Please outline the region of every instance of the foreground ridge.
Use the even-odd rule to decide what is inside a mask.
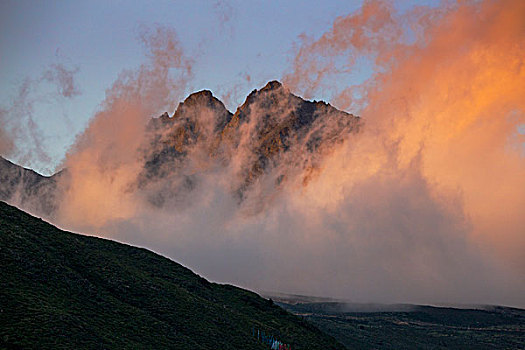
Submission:
[[[234,286],[211,283],[181,265],[147,250],[104,239],[65,232],[43,221],[0,201],[0,299],[2,303],[0,314],[0,348],[33,348],[37,343],[39,348],[161,348],[194,349],[267,349],[251,335],[254,327],[264,329],[277,335],[294,349],[345,349],[342,345],[307,322],[254,293]]]

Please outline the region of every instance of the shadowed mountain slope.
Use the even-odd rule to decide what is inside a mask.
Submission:
[[[233,286],[211,283],[172,261],[147,250],[103,239],[65,232],[43,221],[0,201],[0,301],[0,348],[107,348],[242,349],[267,349],[251,335],[253,327],[274,335],[284,342],[292,345],[292,349],[345,349],[340,344],[308,323],[253,293]]]

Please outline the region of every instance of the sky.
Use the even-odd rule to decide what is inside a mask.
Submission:
[[[413,1],[370,0],[319,2],[289,1],[43,2],[5,1],[0,4],[0,154],[46,175],[66,166],[69,176],[52,222],[65,229],[90,233],[152,249],[180,262],[213,281],[233,283],[250,289],[336,297],[359,302],[501,304],[525,307],[525,220],[525,102],[525,3],[519,0]],[[147,120],[166,111],[172,114],[180,101],[193,91],[209,89],[233,112],[249,93],[278,78],[288,90],[307,99],[326,100],[339,109],[360,115],[364,127],[321,155],[315,169],[288,168],[292,163],[306,164],[306,152],[297,151],[292,159],[282,159],[250,188],[242,204],[236,200],[234,189],[242,185],[242,164],[251,164],[254,129],[265,114],[256,114],[241,127],[240,146],[231,151],[231,159],[222,167],[208,157],[210,144],[205,140],[192,146],[186,164],[152,187],[139,188],[136,182],[143,174],[143,147]],[[190,176],[197,179],[190,195],[177,197],[161,208],[152,207],[147,198],[160,190],[173,190]],[[291,171],[284,188],[274,193],[270,185],[281,171]],[[336,125],[321,124],[320,133],[337,130]]]
[[[145,58],[146,53],[139,39],[139,32],[144,26],[165,25],[174,28],[184,48],[195,61],[194,77],[186,93],[208,88],[218,95],[236,84],[243,84],[249,74],[251,82],[243,85],[237,99],[228,104],[230,109],[235,109],[247,93],[273,79],[279,79],[289,61],[294,42],[300,33],[318,34],[329,26],[334,15],[351,11],[359,4],[346,3],[304,6],[302,2],[244,2],[233,3],[206,1],[118,2],[107,2],[64,2],[2,1],[0,40],[0,72],[2,104],[9,105],[24,79],[40,75],[49,65],[60,63],[71,69],[78,69],[74,79],[81,93],[72,99],[56,101],[37,101],[35,121],[46,133],[46,149],[51,148],[55,165],[73,141],[72,136],[82,130],[105,96],[105,91],[123,70],[138,67]],[[38,86],[33,94],[42,95],[46,86]]]
[[[193,91],[208,89],[221,99],[231,111],[235,111],[250,91],[263,86],[270,80],[281,79],[290,67],[301,36],[318,37],[330,28],[334,19],[352,12],[360,7],[361,1],[231,1],[45,1],[7,1],[0,3],[0,106],[8,109],[19,96],[21,87],[29,78],[34,80],[54,65],[61,65],[72,73],[77,93],[65,98],[57,98],[53,87],[48,81],[33,83],[28,94],[31,111],[17,111],[8,118],[19,118],[19,114],[31,113],[33,121],[41,130],[40,142],[46,152],[45,162],[34,158],[11,155],[12,159],[45,174],[52,174],[63,160],[66,151],[74,141],[74,137],[84,129],[104,99],[106,91],[123,70],[137,68],[145,59],[146,51],[140,39],[140,32],[159,26],[166,26],[174,29],[186,55],[192,58],[192,77],[181,99]],[[365,63],[345,78],[356,81],[364,80],[370,73]],[[405,10],[417,5],[431,2],[401,1],[394,4],[400,9]],[[330,93],[319,90],[314,98],[330,100]]]

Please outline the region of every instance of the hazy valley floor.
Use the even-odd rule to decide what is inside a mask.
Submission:
[[[334,337],[350,349],[451,349],[525,349],[525,310],[505,307],[489,307],[482,309],[464,309],[408,305],[402,305],[389,311],[356,312],[354,307],[335,302],[315,302],[311,303],[278,303],[289,311],[303,317]]]

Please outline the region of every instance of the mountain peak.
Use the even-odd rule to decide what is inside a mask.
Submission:
[[[198,98],[202,96],[202,97],[206,97],[208,98],[213,97],[213,93],[209,90],[205,89],[198,91],[190,94],[186,99],[186,100],[194,98]]]
[[[282,87],[282,83],[276,80],[272,80],[274,81],[270,81],[259,91],[267,91],[280,89]]]
[[[213,93],[209,90],[200,90],[202,91],[195,92],[191,94],[184,100],[183,104],[188,105],[196,104],[200,104],[209,105],[213,103],[213,99],[218,101],[213,95]]]
[[[184,101],[180,103],[174,115],[175,118],[180,117],[180,116],[189,112],[193,114],[198,114],[201,108],[206,108],[211,109],[216,111],[221,115],[229,113],[222,102],[214,96],[210,90],[203,90],[190,94]]]
[[[222,102],[214,96],[210,90],[203,90],[190,94],[177,108],[171,117],[166,113],[151,119],[147,126],[147,136],[141,149],[144,165],[137,177],[137,185],[140,190],[148,188],[147,195],[149,202],[156,206],[163,206],[166,201],[174,201],[192,191],[199,176],[215,166],[231,167],[235,175],[231,187],[240,200],[250,191],[251,184],[264,178],[276,184],[271,190],[277,191],[284,178],[303,177],[302,181],[304,185],[311,176],[313,169],[317,169],[324,154],[353,133],[358,132],[361,123],[358,117],[339,110],[323,102],[307,101],[292,93],[278,81],[272,80],[260,89],[252,91],[234,114],[228,111]],[[57,187],[58,176],[39,181],[40,177],[27,175],[25,171],[7,166],[0,160],[0,200],[10,200],[20,193],[19,188],[25,189],[20,203],[27,207],[34,202],[39,204],[34,211],[49,216],[53,215],[58,205],[52,206],[47,203],[48,191],[59,196],[63,189]],[[161,181],[176,178],[177,185],[168,180],[165,185]],[[39,189],[36,193],[34,184],[38,182]],[[280,180],[274,182],[270,176]],[[64,182],[65,189],[70,185]]]

